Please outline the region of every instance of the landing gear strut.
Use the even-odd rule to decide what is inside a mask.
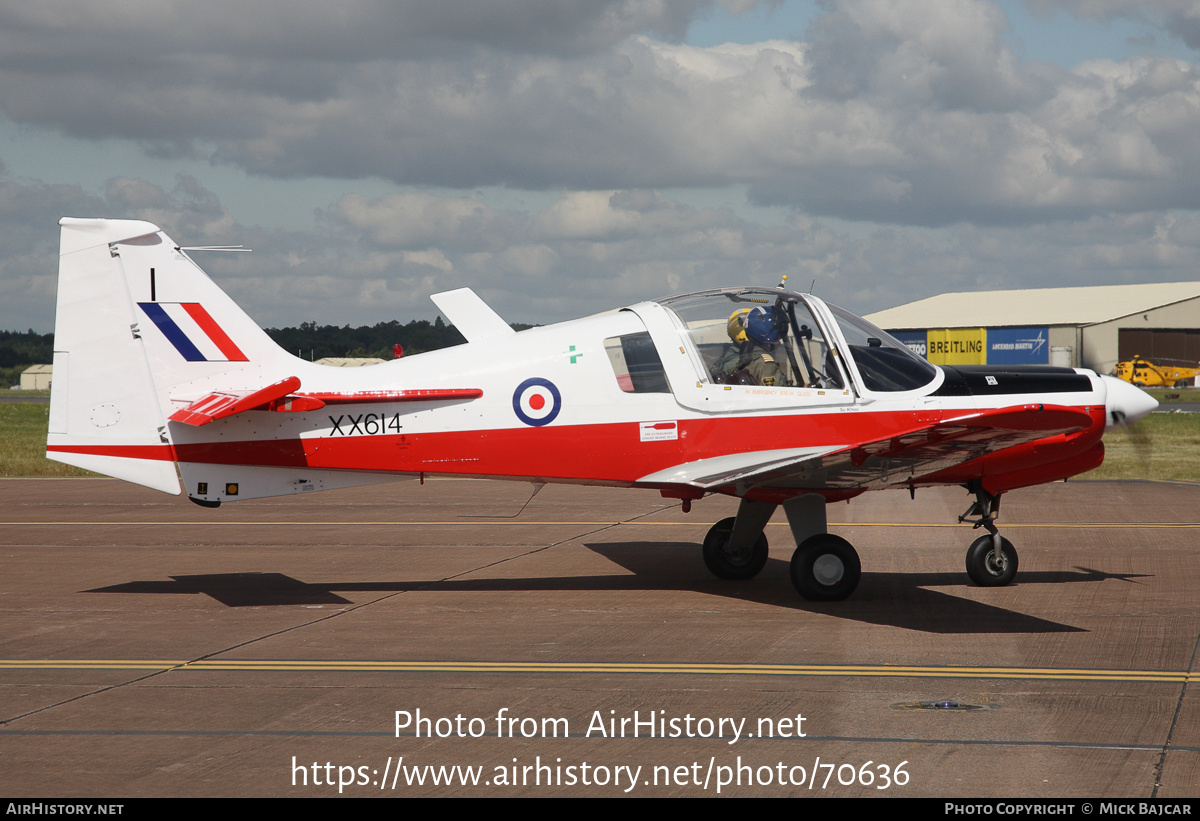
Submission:
[[[847,540],[827,532],[826,503],[824,497],[818,494],[805,494],[788,500],[783,504],[796,545],[790,565],[790,575],[794,586],[803,598],[812,601],[836,601],[845,599],[853,593],[861,577],[861,564],[857,553]]]
[[[989,535],[978,538],[969,547],[966,556],[966,571],[971,580],[977,585],[985,587],[1006,586],[1015,579],[1018,568],[1018,558],[1016,550],[1010,542],[999,534],[995,522],[999,514],[1000,494],[993,495],[984,489],[980,483],[975,482],[968,488],[975,493],[976,500],[960,518],[958,522],[970,522],[976,528],[983,527]]]
[[[861,577],[861,564],[857,553],[846,540],[827,532],[824,496],[817,494],[805,494],[782,503],[797,545],[790,564],[790,573],[793,584],[802,597],[812,601],[835,601],[845,599],[853,593]],[[777,504],[742,498],[736,517],[727,518],[714,525],[705,537],[703,548],[704,561],[711,573],[721,579],[742,580],[752,578],[762,570],[768,558],[768,545],[763,530],[777,508]]]

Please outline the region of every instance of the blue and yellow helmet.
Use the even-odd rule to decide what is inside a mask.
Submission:
[[[746,343],[748,341],[745,329],[745,322],[746,316],[750,313],[750,309],[746,308],[736,310],[730,314],[727,325],[727,331],[730,338],[733,342],[739,345]]]
[[[778,343],[783,336],[786,321],[782,313],[775,306],[763,307],[752,308],[744,322],[746,335],[749,339],[761,345],[773,345]]]

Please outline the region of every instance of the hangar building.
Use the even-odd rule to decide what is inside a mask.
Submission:
[[[1139,356],[1150,359],[1200,361],[1200,282],[1170,283],[948,293],[870,314],[866,318],[936,364],[1050,364],[1090,368],[1102,374],[1111,371],[1117,362]]]

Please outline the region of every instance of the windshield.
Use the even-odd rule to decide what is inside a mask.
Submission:
[[[894,392],[915,390],[929,384],[936,376],[938,372],[936,367],[914,353],[905,345],[869,322],[835,306],[826,304],[837,321],[865,386],[869,391],[882,392]]]

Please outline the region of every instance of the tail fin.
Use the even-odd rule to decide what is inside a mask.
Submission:
[[[202,386],[211,378],[235,371],[274,372],[285,370],[293,361],[155,225],[143,221],[62,218],[61,239],[48,451],[49,458],[174,494],[180,493],[170,432],[165,419],[171,413],[170,390],[187,382]]]

